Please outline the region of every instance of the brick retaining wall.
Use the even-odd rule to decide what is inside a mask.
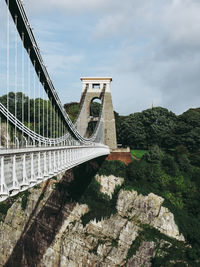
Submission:
[[[127,165],[131,162],[131,153],[129,152],[111,152],[106,159],[107,160],[119,160],[123,162]]]

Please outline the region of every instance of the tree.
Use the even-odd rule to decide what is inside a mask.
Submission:
[[[177,123],[175,127],[174,132],[173,134],[176,140],[176,144],[179,145],[183,144],[184,145],[191,151],[197,151],[200,147],[200,109],[189,109],[189,110],[180,115],[177,119]]]
[[[77,102],[72,102],[67,104],[66,105],[65,103],[64,108],[72,121],[73,122],[74,122],[78,115],[79,111],[79,103]]]
[[[146,148],[150,145],[156,144],[160,146],[167,147],[173,146],[174,141],[171,137],[171,134],[175,126],[177,118],[175,114],[162,107],[158,107],[154,108],[145,110],[140,113],[135,113],[128,116],[124,118],[120,125],[120,130],[116,131],[119,133],[119,141],[124,145],[128,145],[137,148]]]

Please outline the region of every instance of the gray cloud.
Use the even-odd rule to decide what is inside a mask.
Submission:
[[[38,28],[44,29],[43,36],[52,30],[54,34],[61,29],[69,34],[69,39],[73,38],[70,34],[70,30],[67,24],[72,17],[79,21],[80,29],[79,34],[85,38],[84,42],[91,47],[82,50],[83,44],[69,55],[66,49],[64,57],[57,55],[65,50],[59,51],[59,43],[57,52],[53,46],[56,41],[42,40],[45,46],[55,55],[46,55],[47,64],[54,70],[54,62],[57,57],[56,69],[69,72],[70,64],[79,63],[83,70],[78,72],[77,68],[72,68],[76,76],[90,74],[113,76],[113,99],[116,111],[125,114],[151,107],[151,103],[164,106],[179,114],[188,108],[199,106],[200,92],[199,88],[200,82],[200,53],[199,49],[200,41],[200,3],[196,0],[171,0],[167,1],[155,0],[129,0],[125,1],[113,0],[79,0],[75,1],[67,0],[48,0],[38,1],[25,0],[25,4],[29,14],[38,21]],[[64,16],[60,24],[53,23],[53,27],[43,24],[42,14],[53,21],[61,11]],[[96,65],[91,65],[92,60],[95,60]],[[84,20],[86,13],[88,21]],[[92,44],[96,51],[91,49]],[[64,64],[67,59],[69,64]],[[59,38],[58,43],[63,42]]]

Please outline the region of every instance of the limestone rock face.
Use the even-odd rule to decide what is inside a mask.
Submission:
[[[121,216],[139,220],[142,224],[148,224],[154,227],[163,233],[170,237],[175,238],[180,241],[184,241],[183,235],[180,235],[178,228],[174,220],[174,215],[165,207],[161,206],[164,200],[163,198],[151,193],[147,196],[140,195],[135,191],[125,191],[121,190],[118,197],[117,208],[118,212]]]
[[[152,193],[147,196],[140,195],[135,191],[130,191],[120,190],[116,206],[117,212],[108,218],[101,219],[101,221],[92,220],[84,226],[81,219],[84,214],[88,213],[89,209],[87,205],[71,202],[66,198],[67,194],[67,186],[73,178],[72,172],[68,170],[62,180],[61,187],[57,187],[55,183],[48,182],[39,188],[32,189],[25,210],[22,210],[20,197],[8,211],[6,218],[0,225],[0,266],[55,267],[63,267],[68,266],[72,267],[99,266],[105,267],[122,266],[151,266],[151,259],[154,254],[155,242],[143,241],[138,248],[135,254],[128,258],[126,258],[131,246],[139,235],[142,229],[142,224],[148,224],[163,233],[179,240],[184,240],[183,236],[179,234],[178,228],[175,224],[173,214],[168,211],[165,207],[161,207],[164,199]],[[101,177],[97,176],[96,179],[100,182],[102,192],[111,196],[116,185],[121,184],[124,180],[113,176],[109,177]]]
[[[98,182],[99,182],[101,186],[100,188],[100,192],[104,193],[105,194],[109,195],[110,198],[112,198],[112,194],[113,194],[116,187],[116,186],[121,185],[124,181],[124,179],[123,178],[115,177],[114,175],[106,176],[100,175],[102,176],[96,175],[95,177]]]
[[[41,209],[45,202],[45,200],[48,196],[52,189],[49,186],[49,191],[42,201],[40,201],[38,207],[37,205],[37,201],[39,198],[42,190],[41,188],[37,189],[31,189],[30,191],[31,193],[29,197],[26,209],[24,212],[21,206],[21,200],[20,198],[15,202],[14,203],[10,209],[8,210],[7,215],[4,221],[0,223],[0,266],[3,266],[10,255],[11,255],[14,248],[24,231],[29,227],[36,217],[40,209]]]
[[[154,255],[154,249],[155,245],[154,242],[143,242],[136,253],[128,262],[126,266],[129,267],[136,267],[141,266],[150,267],[151,265],[151,259]]]

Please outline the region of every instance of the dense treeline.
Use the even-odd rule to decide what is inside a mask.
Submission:
[[[62,128],[61,124],[61,120],[55,112],[49,100],[44,100],[41,98],[31,99],[27,96],[21,92],[13,93],[15,92],[9,92],[9,110],[14,116],[16,112],[17,120],[18,118],[21,122],[23,116],[24,124],[34,131],[34,115],[35,117],[35,130],[38,134],[40,132],[43,136],[43,131],[45,136],[49,136],[53,137],[62,135],[61,128]],[[70,102],[72,103],[65,104],[64,108],[72,121],[73,122],[75,121],[79,113],[80,108],[80,104],[76,102]],[[100,110],[100,104],[92,101],[90,109],[90,115],[94,117],[98,117]],[[7,95],[0,96],[0,102],[7,108]],[[92,134],[95,128],[97,122],[92,122],[89,126],[89,134]],[[11,124],[9,128],[10,131],[11,140],[13,135],[13,130]],[[5,117],[1,116],[2,122],[7,121]],[[30,120],[29,117],[29,106],[30,108]],[[22,103],[24,103],[23,108],[23,112],[22,109]],[[16,104],[16,111],[15,110],[15,102]],[[44,111],[44,117],[43,114],[43,109]],[[21,114],[24,113],[24,116]]]
[[[151,145],[157,144],[162,148],[169,149],[181,144],[187,147],[191,151],[197,151],[200,147],[200,109],[190,109],[181,115],[177,116],[173,113],[164,108],[160,107],[156,107],[154,108],[145,110],[141,112],[135,113],[128,116],[119,116],[119,114],[115,113],[118,143],[120,143],[124,146],[130,146],[133,148],[147,149]]]
[[[153,107],[155,108],[148,109],[141,112],[134,113],[127,116],[121,116],[115,111],[115,117],[117,137],[117,143],[137,149],[148,149],[149,146],[156,145],[164,149],[172,149],[179,145],[183,145],[190,151],[194,152],[200,150],[200,108],[194,109],[190,109],[178,116],[165,108],[159,107]],[[74,121],[78,114],[79,110],[79,104],[73,101],[72,103],[66,104],[64,106],[72,121]],[[100,105],[97,103],[91,103],[90,114],[95,117],[99,115]],[[90,134],[94,131],[95,125],[89,124],[89,130]]]
[[[44,100],[41,98],[36,98],[35,100],[31,99],[27,96],[21,92],[15,93],[10,91],[9,96],[9,110],[14,116],[16,112],[16,118],[22,122],[22,116],[24,121],[24,124],[32,130],[34,130],[34,120],[35,122],[35,130],[38,134],[40,132],[41,135],[55,137],[61,135],[62,133],[61,119],[58,116],[51,104],[49,100]],[[7,95],[0,96],[0,102],[7,108]],[[2,122],[7,121],[5,117],[1,116]],[[12,130],[10,125],[10,134],[12,138]],[[22,102],[24,105],[22,110]],[[15,108],[15,102],[16,104],[16,111]],[[44,114],[42,113],[44,109]],[[35,115],[35,120],[33,119]],[[30,106],[30,111],[29,109]],[[30,115],[30,120],[29,118]]]
[[[79,111],[79,103],[77,102],[70,102],[72,103],[68,103],[64,105],[64,108],[72,121],[73,122],[74,122],[78,115]]]

